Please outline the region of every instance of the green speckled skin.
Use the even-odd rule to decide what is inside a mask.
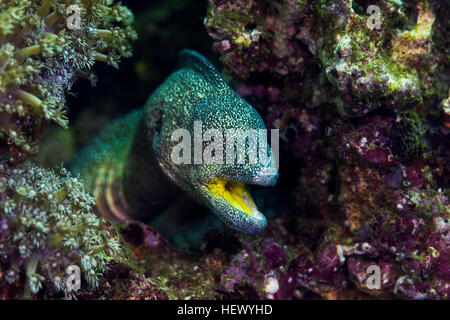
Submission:
[[[160,214],[179,196],[181,190],[211,210],[231,228],[244,234],[256,234],[266,227],[266,219],[259,211],[252,215],[239,211],[222,198],[211,194],[206,187],[207,183],[216,178],[264,186],[275,185],[277,174],[273,161],[264,166],[260,164],[188,164],[178,165],[171,161],[171,151],[178,142],[171,141],[172,131],[181,128],[186,128],[194,138],[194,121],[202,121],[204,133],[207,129],[218,129],[223,132],[227,129],[266,129],[264,122],[256,110],[228,86],[214,67],[203,56],[193,51],[185,50],[180,53],[180,69],[171,74],[159,88],[152,94],[143,108],[134,112],[115,122],[78,156],[72,167],[73,171],[80,174],[96,197],[100,208],[108,208],[107,213],[101,213],[113,220],[121,221],[131,218],[151,223]],[[272,150],[267,146],[270,155]]]

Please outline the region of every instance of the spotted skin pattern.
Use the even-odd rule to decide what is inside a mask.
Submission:
[[[170,139],[175,129],[186,128],[194,139],[194,122],[201,121],[203,133],[209,129],[217,129],[224,133],[227,129],[257,130],[266,128],[262,119],[255,109],[228,86],[220,74],[208,60],[195,51],[183,50],[180,54],[180,69],[171,74],[149,98],[144,107],[129,114],[114,122],[77,156],[71,168],[74,173],[78,173],[84,179],[88,189],[94,193],[99,213],[113,221],[118,222],[134,219],[150,223],[167,210],[177,197],[184,193],[211,210],[230,228],[243,234],[256,234],[263,230],[267,223],[266,219],[253,203],[247,191],[242,194],[246,203],[250,202],[251,214],[244,212],[231,204],[217,192],[212,193],[209,185],[213,180],[235,182],[241,185],[252,185],[271,186],[275,184],[278,176],[273,160],[266,164],[230,164],[226,163],[220,164],[175,164],[171,158],[172,149],[180,142]],[[268,155],[272,154],[271,147],[267,145]],[[194,151],[192,142],[192,156]]]

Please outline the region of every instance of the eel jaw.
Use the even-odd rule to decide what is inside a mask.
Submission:
[[[209,206],[218,217],[230,228],[240,233],[252,235],[260,233],[267,226],[267,221],[264,215],[257,208],[250,194],[248,185],[242,182],[216,178],[209,181],[205,187]]]

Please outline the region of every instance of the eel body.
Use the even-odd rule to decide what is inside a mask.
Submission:
[[[95,195],[99,214],[117,223],[131,219],[138,220],[151,224],[167,211],[176,199],[186,195],[212,211],[231,229],[246,234],[255,234],[263,230],[267,223],[266,219],[256,206],[249,191],[249,185],[271,186],[275,184],[278,175],[272,150],[265,140],[258,136],[258,148],[263,147],[270,160],[266,163],[240,162],[233,156],[234,163],[230,163],[215,156],[228,150],[222,134],[234,130],[238,135],[236,139],[242,138],[247,148],[250,141],[238,134],[267,130],[264,122],[255,109],[228,86],[220,74],[209,61],[195,51],[183,50],[180,54],[180,68],[169,76],[151,95],[143,107],[115,121],[75,158],[70,170],[83,178],[88,189]],[[209,142],[217,147],[210,153],[213,160],[208,162],[196,158],[189,162],[174,162],[174,154],[183,139],[186,147],[177,156],[198,155],[199,148],[206,151]],[[190,134],[192,139],[200,139],[200,145],[186,141],[187,137],[173,134],[180,132]],[[204,132],[217,133],[207,137],[203,136]],[[246,147],[243,158],[250,158]]]

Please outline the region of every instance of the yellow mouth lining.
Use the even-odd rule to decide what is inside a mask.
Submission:
[[[253,216],[253,212],[257,210],[255,205],[249,192],[247,185],[241,182],[230,181],[223,179],[213,179],[208,183],[207,187],[210,193],[215,195],[219,195],[237,209],[248,214],[248,215]]]

